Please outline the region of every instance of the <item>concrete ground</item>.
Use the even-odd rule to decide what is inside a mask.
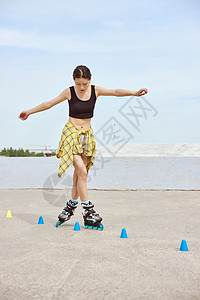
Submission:
[[[63,190],[0,190],[1,207],[0,214],[1,229],[0,234],[0,299],[4,300],[49,299],[103,299],[174,300],[193,300],[200,299],[200,191],[105,191],[89,190],[89,198],[95,205],[95,209],[103,218],[104,231],[98,231],[84,228],[83,223],[80,204],[71,220],[56,229],[57,216],[65,205],[65,195]],[[183,252],[179,251],[182,239],[186,240],[189,251]],[[120,238],[122,228],[126,229],[128,239]],[[80,225],[81,231],[73,231],[76,220]],[[11,210],[12,218],[6,218],[7,210]],[[41,215],[44,220],[44,224],[38,224],[38,220]]]

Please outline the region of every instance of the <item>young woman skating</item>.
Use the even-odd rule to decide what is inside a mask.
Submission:
[[[119,89],[109,89],[99,86],[91,85],[91,72],[86,66],[80,65],[74,69],[73,74],[74,86],[69,87],[64,90],[55,98],[49,101],[44,102],[34,108],[21,112],[19,116],[20,120],[26,120],[30,114],[46,110],[63,101],[68,100],[69,108],[69,118],[63,129],[59,144],[59,146],[56,154],[57,158],[61,158],[60,164],[57,176],[60,178],[73,163],[74,168],[72,192],[71,198],[67,201],[66,205],[58,217],[57,227],[70,219],[78,205],[77,197],[80,197],[82,208],[82,213],[84,220],[84,226],[87,227],[102,230],[104,226],[101,224],[102,218],[93,210],[94,204],[88,200],[87,179],[88,172],[94,163],[96,148],[95,139],[91,125],[91,119],[93,115],[96,99],[100,96],[114,96],[118,97],[129,96],[141,96],[147,93],[147,88],[142,88],[138,91]]]

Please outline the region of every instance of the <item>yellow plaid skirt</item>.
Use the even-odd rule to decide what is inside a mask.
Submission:
[[[81,141],[81,134],[85,134],[85,148],[84,155],[89,156],[90,158],[86,168],[88,172],[94,163],[94,161],[96,150],[96,145],[92,127],[88,128],[90,129],[79,130],[68,120],[63,129],[58,149],[57,148],[56,156],[57,158],[61,158],[60,164],[57,176],[60,178],[64,173],[73,163],[73,154],[79,154],[83,153],[83,149]]]

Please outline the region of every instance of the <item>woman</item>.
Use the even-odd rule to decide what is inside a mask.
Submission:
[[[94,211],[92,202],[88,201],[87,180],[87,175],[90,168],[94,163],[95,153],[95,140],[91,123],[96,100],[100,96],[114,96],[118,97],[127,96],[140,96],[144,95],[148,92],[146,88],[142,88],[138,91],[134,91],[121,89],[108,89],[98,86],[90,85],[92,75],[89,69],[86,66],[80,65],[73,70],[73,77],[75,85],[65,89],[55,98],[53,100],[47,101],[31,109],[22,112],[19,117],[22,120],[26,120],[30,114],[46,110],[67,99],[69,106],[69,119],[63,130],[56,156],[61,159],[60,165],[58,173],[58,177],[61,177],[66,170],[73,164],[74,168],[73,178],[72,197],[66,204],[66,206],[58,217],[57,227],[68,220],[69,220],[78,204],[77,200],[80,195],[85,228],[93,228],[102,230],[103,226],[101,223],[102,218]]]

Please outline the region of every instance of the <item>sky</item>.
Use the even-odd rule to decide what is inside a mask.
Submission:
[[[91,123],[96,138],[97,146],[101,146],[122,140],[133,143],[200,143],[200,87],[199,83],[200,53],[200,1],[173,0],[161,1],[152,0],[96,1],[38,0],[32,1],[26,0],[0,0],[0,99],[1,103],[0,118],[1,134],[0,149],[6,147],[30,149],[45,148],[57,149],[62,131],[69,118],[68,100],[64,101],[48,110],[30,115],[28,119],[23,121],[18,118],[21,112],[34,107],[57,96],[65,89],[74,84],[72,76],[74,68],[80,64],[88,66],[92,74],[91,84],[111,89],[123,89],[137,91],[141,88],[147,88],[149,93],[141,97],[124,97],[102,96],[97,98],[94,114]]]

